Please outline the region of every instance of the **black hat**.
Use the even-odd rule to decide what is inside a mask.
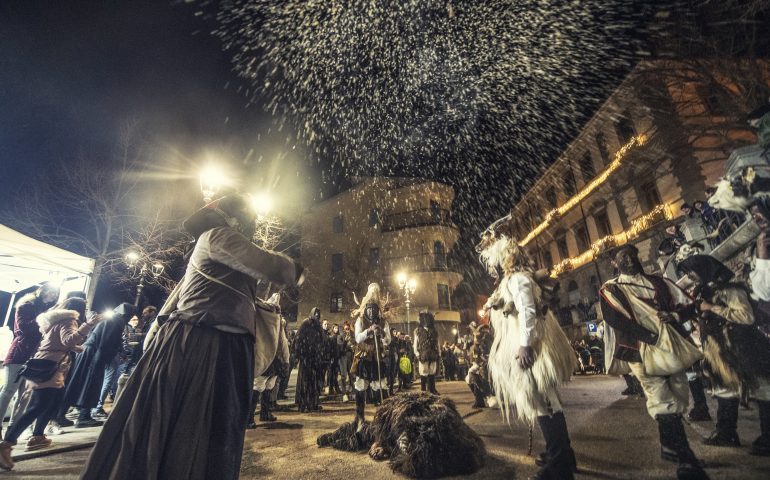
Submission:
[[[250,197],[240,194],[231,194],[218,199],[211,202],[183,221],[183,228],[197,240],[204,232],[216,227],[229,226],[240,229],[248,236],[248,227],[253,226],[256,215],[251,204]]]

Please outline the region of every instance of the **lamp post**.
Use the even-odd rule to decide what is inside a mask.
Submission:
[[[411,333],[410,322],[410,317],[411,297],[414,293],[416,289],[416,280],[413,278],[409,278],[405,272],[400,272],[397,278],[399,286],[404,294],[405,300],[406,312],[407,328],[407,332]]]
[[[148,274],[156,279],[162,275],[164,268],[163,264],[159,262],[150,262],[149,259],[143,260],[137,252],[131,251],[125,257],[125,262],[134,273],[138,278],[138,283],[136,289],[136,296],[133,304],[134,308],[138,308],[145,285],[145,281]]]

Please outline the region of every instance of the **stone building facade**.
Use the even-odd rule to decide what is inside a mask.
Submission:
[[[595,190],[562,216],[555,219],[525,247],[540,268],[551,268],[567,258],[577,257],[602,238],[627,231],[634,221],[660,205],[665,205],[670,217],[644,231],[632,241],[639,249],[646,271],[659,269],[657,246],[664,237],[667,225],[686,222],[680,209],[683,204],[705,199],[705,188],[715,183],[723,173],[724,163],[733,149],[756,140],[744,121],[745,115],[770,88],[769,62],[718,63],[694,60],[685,62],[661,61],[640,63],[624,80],[586,123],[574,140],[512,208],[512,231],[521,240],[547,217],[548,212],[562,205],[601,173],[613,160],[616,152],[636,136],[644,135],[646,142],[629,150],[619,169],[615,171]],[[600,285],[614,275],[609,261],[601,258],[560,274],[561,290],[560,322],[575,339],[583,336],[596,314],[594,305]],[[687,232],[689,238],[706,235],[689,219]],[[746,96],[753,88],[755,100]]]
[[[301,261],[306,268],[307,279],[300,293],[300,318],[305,317],[314,306],[321,308],[323,317],[336,325],[351,320],[350,313],[355,306],[354,293],[360,301],[370,282],[377,282],[389,299],[389,319],[391,326],[400,330],[415,330],[419,310],[426,309],[434,312],[442,342],[453,340],[460,317],[459,311],[452,305],[452,293],[462,280],[462,275],[453,268],[449,256],[459,237],[459,232],[450,215],[455,192],[451,186],[423,179],[408,178],[365,177],[357,179],[353,187],[311,207],[302,217]],[[416,288],[412,295],[408,322],[404,295],[396,277],[402,272],[415,280]]]

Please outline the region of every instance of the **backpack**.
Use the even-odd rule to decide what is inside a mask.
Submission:
[[[399,370],[401,374],[406,375],[410,375],[412,372],[412,365],[408,357],[404,353],[399,360]]]

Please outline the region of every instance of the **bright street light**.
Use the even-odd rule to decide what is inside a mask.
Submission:
[[[255,212],[261,215],[267,215],[271,211],[273,207],[273,203],[272,199],[268,194],[264,193],[252,195],[252,206]]]
[[[132,251],[128,253],[127,253],[125,257],[126,262],[129,266],[133,266],[139,259],[139,255],[136,251]]]
[[[200,172],[200,187],[205,203],[209,203],[220,189],[226,182],[226,178],[222,170],[214,165],[209,164]]]
[[[479,317],[483,318],[486,314],[485,310],[481,309],[477,311]]]

